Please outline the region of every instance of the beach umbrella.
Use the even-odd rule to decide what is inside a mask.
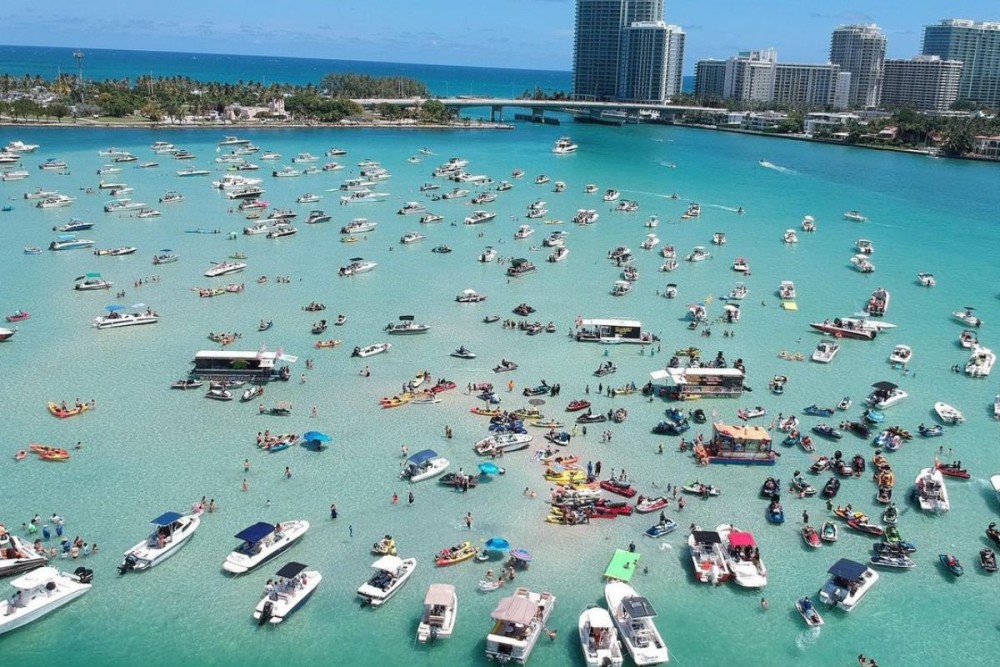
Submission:
[[[484,546],[486,550],[501,551],[506,550],[510,548],[510,543],[505,539],[501,537],[494,537],[487,540]]]
[[[105,306],[105,310],[109,312],[114,312],[126,309],[126,307],[122,305],[114,304],[109,305]]]
[[[528,401],[531,405],[535,406],[539,406],[545,404],[545,400],[543,399],[537,398],[533,398]]]
[[[499,473],[500,469],[495,463],[491,462],[483,462],[478,465],[480,471],[485,474],[495,474]]]
[[[527,563],[532,561],[532,555],[526,549],[520,548],[510,549],[510,555],[517,560]]]
[[[329,442],[332,438],[330,436],[324,433],[315,431],[308,431],[302,435],[302,438],[307,441],[314,442]]]

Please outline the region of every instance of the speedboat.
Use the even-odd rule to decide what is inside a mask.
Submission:
[[[224,261],[212,263],[214,265],[203,274],[207,277],[216,277],[238,272],[244,270],[247,266],[246,262],[233,262]]]
[[[267,623],[273,625],[279,624],[303,604],[318,586],[323,577],[317,570],[306,570],[306,565],[295,562],[289,562],[276,572],[277,583],[268,583],[266,590],[266,594],[255,607],[253,618],[261,625]]]
[[[581,646],[587,667],[621,667],[623,663],[623,657],[621,644],[610,614],[604,608],[596,606],[589,606],[580,616],[578,623],[578,629]]]
[[[9,582],[16,592],[8,598],[5,614],[0,615],[0,634],[12,631],[37,620],[76,599],[91,589],[92,571],[84,567],[78,567],[72,575],[52,567],[39,567]]]
[[[836,341],[828,339],[822,339],[817,345],[811,357],[812,360],[819,363],[830,363],[840,350],[840,345]]]
[[[721,535],[717,532],[711,531],[693,530],[687,540],[695,579],[702,583],[718,584],[730,580],[732,575],[726,556]]]
[[[139,571],[148,569],[157,565],[176,553],[196,531],[200,524],[200,516],[196,514],[182,515],[176,512],[167,512],[152,520],[154,530],[146,539],[125,552],[124,558],[118,568],[121,575],[132,570]]]
[[[792,300],[796,298],[796,289],[793,281],[788,280],[784,280],[779,283],[778,293],[779,297],[784,300]]]
[[[668,662],[669,658],[667,646],[655,624],[656,613],[648,599],[639,595],[628,583],[612,580],[605,585],[605,598],[612,618],[628,651],[636,665],[654,665]]]
[[[355,347],[351,356],[363,358],[388,351],[391,347],[391,343],[379,343],[363,347]]]
[[[712,255],[702,246],[695,246],[691,252],[685,258],[686,261],[697,262],[708,259]]]
[[[818,612],[810,599],[806,597],[798,600],[795,605],[797,610],[803,618],[807,625],[814,627],[822,626],[824,622],[823,618]]]
[[[87,291],[105,289],[110,289],[113,283],[102,278],[100,273],[91,272],[77,278],[73,289],[80,291]]]
[[[959,424],[965,421],[964,414],[956,408],[944,402],[939,401],[934,403],[934,410],[940,420],[947,424]]]
[[[941,513],[950,510],[950,503],[948,493],[944,481],[944,476],[940,470],[936,468],[923,468],[916,477],[913,496],[923,511],[928,512]]]
[[[497,213],[484,210],[476,210],[469,216],[464,219],[464,224],[469,225],[474,225],[484,223],[494,219]]]
[[[341,233],[350,235],[357,234],[362,234],[374,231],[378,224],[365,218],[356,218],[341,228]]]
[[[463,359],[472,359],[476,357],[476,354],[464,346],[461,346],[451,353],[451,356]]]
[[[912,349],[907,345],[901,344],[897,344],[893,349],[889,356],[889,361],[891,365],[896,366],[905,367],[911,359],[912,355]]]
[[[892,406],[908,397],[908,393],[892,383],[888,382],[879,382],[874,385],[874,390],[867,399],[868,406],[883,410]]]
[[[23,573],[45,565],[47,561],[45,554],[35,550],[32,544],[18,536],[4,530],[0,529],[0,577],[10,576]]]
[[[449,460],[440,456],[432,449],[424,449],[410,456],[406,461],[403,469],[400,474],[400,478],[415,483],[442,474],[450,464]]]
[[[569,137],[562,137],[556,141],[551,152],[558,154],[567,154],[575,152],[578,150],[578,145],[572,141]]]
[[[856,222],[866,222],[868,218],[860,212],[856,210],[851,210],[844,213],[843,216],[845,220]]]
[[[357,595],[363,599],[362,605],[380,606],[389,600],[408,580],[415,569],[417,562],[415,558],[402,559],[397,556],[386,555],[373,562],[371,568],[377,572],[365,583],[357,589]]]
[[[404,245],[413,244],[424,240],[426,236],[418,232],[406,232],[400,239],[400,243]]]
[[[243,542],[226,557],[222,567],[225,571],[235,574],[243,574],[253,569],[288,549],[310,528],[309,521],[293,520],[274,524],[266,522],[258,522],[241,531],[234,536]]]
[[[91,247],[95,245],[95,241],[86,239],[79,239],[72,235],[61,235],[59,239],[50,243],[49,250],[56,251],[79,249]]]
[[[727,565],[732,574],[732,578],[739,586],[747,588],[762,588],[767,585],[767,571],[759,556],[759,549],[752,533],[739,530],[729,524],[722,524],[715,528],[721,539],[722,545],[722,550],[725,555]]]
[[[810,215],[806,215],[801,222],[801,227],[803,231],[808,232],[815,232],[817,227],[814,217]]]
[[[384,330],[391,335],[406,335],[427,333],[431,327],[425,324],[421,324],[414,322],[414,316],[410,315],[399,316],[400,323],[391,323],[386,326]]]
[[[878,580],[879,574],[866,565],[847,559],[839,559],[828,571],[831,576],[820,590],[820,600],[831,606],[838,606],[848,612],[852,612]]]
[[[867,255],[861,254],[857,254],[851,257],[850,263],[860,272],[865,273],[872,273],[876,270],[874,264],[868,259]]]
[[[964,369],[966,375],[975,378],[983,378],[989,375],[996,360],[996,354],[990,349],[979,345],[975,345]]]
[[[970,307],[965,307],[965,310],[953,311],[952,315],[956,318],[969,326],[977,328],[982,325],[982,320],[973,313],[974,308]]]
[[[787,244],[794,244],[798,243],[797,233],[794,229],[788,228],[785,232],[783,236],[783,242]]]
[[[924,272],[922,272],[917,274],[917,280],[922,286],[931,287],[936,285],[936,280],[933,274]]]
[[[424,643],[438,639],[451,637],[457,617],[458,601],[454,586],[450,584],[435,583],[430,585],[424,599],[424,610],[419,623],[416,636],[419,642]]]

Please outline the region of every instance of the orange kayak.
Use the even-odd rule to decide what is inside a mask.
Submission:
[[[90,405],[88,403],[84,403],[77,407],[69,409],[65,409],[55,402],[48,402],[48,410],[56,417],[61,419],[79,415],[90,409]]]

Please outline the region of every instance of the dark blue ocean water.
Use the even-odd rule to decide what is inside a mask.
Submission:
[[[572,90],[571,72],[559,71],[449,66],[324,59],[101,49],[84,49],[82,61],[83,73],[88,80],[131,79],[144,75],[159,77],[184,76],[200,81],[286,83],[299,85],[318,84],[325,74],[333,72],[365,73],[374,76],[408,76],[425,82],[435,96],[486,95],[498,97],[518,96],[537,87],[546,93]],[[74,48],[0,45],[0,71],[14,76],[35,75],[51,80],[61,72],[79,72]],[[693,77],[685,77],[684,87],[686,91],[693,89]]]

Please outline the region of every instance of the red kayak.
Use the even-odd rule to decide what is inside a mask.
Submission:
[[[627,483],[619,482],[610,478],[609,480],[602,480],[599,484],[602,489],[628,498],[635,496],[637,492],[636,489]]]
[[[590,407],[591,403],[585,400],[574,400],[567,406],[566,411],[571,412],[583,410]]]

